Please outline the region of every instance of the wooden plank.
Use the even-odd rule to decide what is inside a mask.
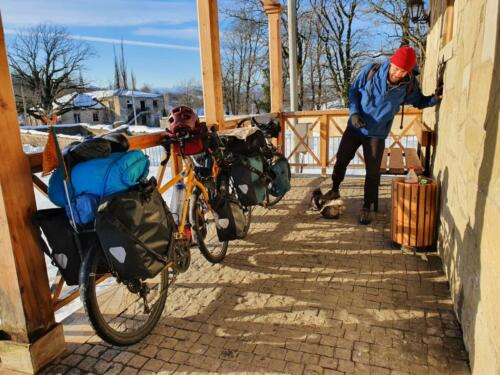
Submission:
[[[418,227],[417,234],[417,242],[416,247],[424,247],[424,241],[425,219],[425,205],[426,193],[427,189],[423,185],[419,185],[418,206],[418,219],[417,223]]]
[[[397,179],[393,179],[392,182],[392,187],[391,202],[392,206],[391,215],[391,237],[393,242],[397,242],[397,237],[396,239],[397,231],[397,213],[398,203],[397,199],[398,199]]]
[[[34,185],[41,193],[47,197],[48,197],[48,186],[37,176],[33,174],[32,176],[32,180]]]
[[[329,129],[328,116],[324,115],[320,117],[320,150],[321,168],[321,172],[322,176],[326,176],[326,170],[328,165],[329,157],[328,152],[329,154]]]
[[[410,212],[411,198],[411,184],[407,184],[403,183],[404,191],[404,207],[403,211],[404,215],[403,222],[403,242],[401,242],[405,245],[409,245],[410,227],[410,218],[411,210]]]
[[[202,72],[203,97],[204,103],[204,111],[207,124],[218,124],[221,130],[224,128],[224,116],[222,86],[222,71],[220,57],[219,30],[217,1],[197,0],[198,18],[198,22],[200,53]]]
[[[283,108],[282,58],[281,35],[281,28],[280,24],[281,14],[281,7],[279,3],[272,3],[268,2],[263,6],[268,17],[269,56],[270,78],[271,104],[271,111],[276,112],[282,112]]]
[[[417,246],[417,227],[418,223],[417,216],[418,196],[418,192],[419,184],[410,184],[411,192],[411,196],[410,219],[410,231],[409,246]]]
[[[0,18],[0,138],[2,142],[0,149],[0,270],[0,309],[1,313],[0,330],[11,337],[12,341],[30,343],[48,333],[55,325],[45,261],[39,242],[37,232],[33,227],[33,218],[36,208],[33,186],[29,162],[24,153],[22,147],[14,95],[10,75],[2,23]],[[61,348],[59,343],[54,343],[58,352]]]
[[[417,150],[413,148],[406,148],[404,152],[406,165],[405,167],[407,171],[413,166],[415,171],[418,175],[422,174],[423,170],[423,168],[420,159],[419,159],[417,154]]]
[[[434,131],[425,124],[419,119],[419,121],[415,121],[413,124],[413,130],[417,139],[421,146],[424,146],[433,145],[434,139]]]
[[[296,117],[298,118],[303,117],[307,117],[324,115],[328,115],[334,117],[344,117],[349,116],[349,109],[332,109],[330,110],[308,111],[299,111],[283,112],[284,117]],[[422,110],[414,108],[405,108],[405,116],[410,115],[422,115]],[[400,116],[402,112],[398,112],[396,116]]]
[[[400,174],[404,173],[405,169],[405,166],[403,160],[403,150],[399,148],[391,148],[393,149],[389,149],[389,173],[396,174]]]
[[[403,239],[404,217],[404,184],[398,181],[397,186],[398,201],[397,218],[397,243],[401,244],[403,243]]]
[[[388,155],[389,151],[388,149],[384,149],[384,154],[383,154],[381,163],[380,168],[380,173],[384,174],[388,172],[387,161],[388,163]]]

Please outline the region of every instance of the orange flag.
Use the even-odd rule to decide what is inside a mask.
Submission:
[[[49,125],[48,135],[48,139],[42,154],[42,176],[45,176],[49,174],[55,169],[59,166],[59,160],[58,160],[54,136],[50,128],[56,121],[56,117],[54,115],[50,121],[45,115],[42,119],[45,123]]]

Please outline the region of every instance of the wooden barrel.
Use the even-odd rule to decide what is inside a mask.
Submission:
[[[392,206],[391,229],[392,240],[397,243],[402,245],[414,247],[424,247],[434,245],[436,238],[437,193],[437,185],[435,181],[428,179],[426,185],[405,183],[403,178],[395,178],[392,182]]]

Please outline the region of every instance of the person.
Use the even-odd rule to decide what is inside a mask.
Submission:
[[[377,199],[380,180],[380,166],[385,146],[385,140],[389,134],[395,116],[399,111],[402,104],[410,104],[420,109],[436,105],[441,97],[437,94],[423,96],[416,77],[418,73],[416,66],[416,54],[412,47],[405,46],[398,49],[390,59],[381,64],[370,64],[362,70],[349,90],[349,113],[348,126],[341,139],[332,176],[333,188],[322,196],[322,200],[331,200],[341,198],[339,188],[345,176],[347,167],[358,149],[362,145],[365,162],[366,176],[364,186],[364,200],[359,219],[360,224],[367,224],[371,223],[370,212],[371,205]]]

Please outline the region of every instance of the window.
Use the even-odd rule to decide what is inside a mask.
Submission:
[[[154,111],[157,111],[158,109],[158,102],[157,100],[153,100],[153,107]]]
[[[141,111],[144,111],[146,109],[145,102],[146,101],[140,101]]]
[[[441,27],[441,46],[443,47],[449,43],[452,39],[453,35],[454,11],[455,0],[442,0],[443,9],[443,19]]]
[[[99,114],[98,112],[94,112],[93,115],[93,120],[94,122],[98,122],[99,120]]]
[[[76,123],[80,123],[81,121],[80,114],[78,113],[74,113],[74,122]]]

